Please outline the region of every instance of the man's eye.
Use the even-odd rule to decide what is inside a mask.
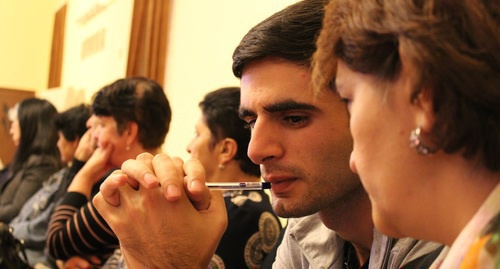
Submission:
[[[297,116],[288,116],[286,117],[286,121],[287,121],[291,123],[297,123],[301,121],[301,117]]]
[[[301,126],[307,123],[308,117],[304,116],[286,116],[284,119],[287,123],[288,124],[295,126]]]

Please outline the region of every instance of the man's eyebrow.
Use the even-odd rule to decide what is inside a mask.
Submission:
[[[302,110],[317,111],[318,109],[317,107],[311,104],[307,103],[299,102],[292,100],[285,100],[287,101],[283,101],[269,105],[264,107],[264,110],[270,113],[273,113],[294,110]],[[255,112],[251,110],[243,108],[240,107],[239,113],[239,117],[243,119],[244,118],[250,116],[255,116]]]
[[[266,111],[271,113],[287,111],[292,110],[317,110],[319,109],[315,106],[309,103],[298,102],[293,100],[288,100],[276,103],[275,103],[265,107],[264,108]]]
[[[255,114],[252,110],[248,109],[247,109],[240,107],[238,112],[239,118],[244,119],[246,117],[256,116],[255,115]]]

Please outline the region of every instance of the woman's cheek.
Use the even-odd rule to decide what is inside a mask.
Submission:
[[[109,144],[109,140],[105,139],[101,136],[98,139],[98,146],[101,148],[105,149]]]

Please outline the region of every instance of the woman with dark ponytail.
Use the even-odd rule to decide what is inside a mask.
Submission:
[[[22,101],[9,110],[9,118],[11,121],[11,127],[9,132],[17,148],[12,162],[8,165],[8,169],[0,180],[0,222],[9,223],[19,212],[24,203],[42,186],[42,182],[46,180],[50,175],[59,170],[62,166],[60,159],[60,155],[57,146],[58,135],[55,125],[54,120],[57,114],[56,108],[48,101],[36,98],[30,98]]]

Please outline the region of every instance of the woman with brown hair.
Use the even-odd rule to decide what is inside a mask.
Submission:
[[[500,20],[500,6],[497,1],[403,1],[358,1],[332,0],[327,7],[315,57],[316,64],[314,72],[317,86],[334,85],[340,96],[347,102],[350,114],[350,127],[354,142],[350,164],[352,170],[358,173],[372,203],[372,213],[375,225],[381,232],[394,237],[406,236],[439,242],[448,246],[433,264],[437,268],[498,268],[500,257],[500,145]]]

